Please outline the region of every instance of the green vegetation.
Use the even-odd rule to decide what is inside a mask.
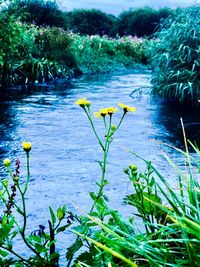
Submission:
[[[34,24],[38,26],[52,26],[64,28],[67,28],[65,13],[59,9],[58,5],[57,5],[56,1],[33,0],[32,0],[14,0],[16,1],[11,1],[8,5],[5,10],[11,15],[17,17],[15,18],[19,18],[22,22]]]
[[[162,29],[156,34],[157,40],[153,44],[151,52],[152,56],[153,78],[154,87],[152,92],[158,95],[174,99],[180,102],[187,102],[197,104],[197,101],[200,97],[200,55],[199,51],[200,45],[200,19],[199,21],[200,13],[200,6],[197,6],[180,11],[175,21],[169,20],[166,21]]]
[[[18,83],[28,83],[48,81],[56,77],[67,77],[72,73],[77,73],[77,70],[73,55],[70,53],[69,48],[71,40],[68,34],[59,28],[38,28],[34,26],[29,26],[17,21],[12,16],[8,17],[3,13],[0,17],[1,30],[0,28],[0,37],[2,41],[0,47],[0,84],[3,86],[9,86]]]
[[[111,71],[115,70],[123,70],[137,68],[145,68],[140,64],[146,64],[147,61],[146,48],[149,42],[144,39],[135,38],[131,37],[125,37],[116,39],[112,39],[105,36],[101,37],[97,35],[93,36],[89,36],[71,35],[73,41],[71,47],[71,51],[75,56],[75,60],[80,71],[85,74],[99,73]]]
[[[165,19],[169,17],[175,18],[174,17],[176,13],[176,12],[169,8],[164,8],[156,10],[149,7],[145,7],[145,8],[134,9],[130,9],[121,13],[118,20],[116,24],[115,32],[121,36],[127,35],[138,36],[138,37],[151,36],[159,27],[161,22]]]
[[[61,11],[55,1],[33,0],[9,0],[0,2],[0,37],[2,41],[0,45],[0,87],[10,86],[17,83],[26,84],[51,81],[60,77],[71,77],[71,75],[101,73],[137,68],[141,68],[150,63],[153,70],[153,94],[174,99],[179,102],[185,102],[197,104],[197,99],[200,98],[199,91],[199,21],[200,9],[198,5],[191,8],[172,10],[168,8],[164,8],[157,10],[147,7],[136,9],[131,9],[122,13],[117,17],[105,13],[99,10],[93,9],[89,10],[79,9],[68,12]]]
[[[110,208],[108,199],[104,191],[108,183],[107,176],[107,161],[111,144],[116,134],[128,113],[134,113],[136,108],[119,103],[122,110],[121,119],[117,122],[115,116],[119,109],[112,107],[104,108],[94,113],[95,117],[101,119],[105,134],[101,135],[97,132],[91,109],[91,103],[85,97],[76,102],[84,111],[102,152],[102,160],[98,161],[102,175],[100,181],[97,181],[97,192],[89,192],[92,199],[92,206],[87,214],[78,215],[71,212],[64,206],[58,208],[56,212],[49,208],[51,218],[48,222],[49,227],[48,231],[42,225],[28,236],[26,229],[29,220],[27,216],[26,201],[30,179],[29,157],[31,152],[31,143],[24,141],[22,145],[27,157],[27,173],[25,183],[20,175],[20,163],[17,159],[14,172],[9,158],[3,161],[8,173],[8,179],[1,179],[1,190],[0,197],[4,210],[1,218],[0,229],[0,262],[2,266],[59,267],[59,256],[56,239],[58,235],[64,233],[69,227],[76,236],[76,241],[66,251],[67,266],[111,266],[115,267],[119,266],[146,267],[172,266],[176,267],[185,266],[191,266],[198,267],[200,263],[199,245],[200,241],[200,211],[199,198],[200,186],[197,181],[199,174],[199,161],[195,158],[191,157],[188,151],[188,145],[185,137],[186,152],[178,150],[185,155],[185,163],[181,169],[165,154],[166,159],[174,170],[177,177],[177,185],[173,189],[152,163],[141,158],[146,165],[146,170],[140,174],[136,165],[131,164],[123,170],[132,185],[132,192],[123,199],[124,203],[130,206],[130,216],[126,219],[122,217],[118,211]],[[23,255],[20,251],[16,251],[13,245],[17,237],[22,239],[27,248],[27,255]],[[137,230],[134,220],[137,215],[141,223],[141,227]],[[200,156],[200,150],[190,143],[198,156]],[[129,151],[132,155],[137,156],[133,152]],[[17,202],[16,193],[19,197]]]
[[[76,9],[73,11],[65,14],[68,19],[68,24],[69,22],[68,28],[71,32],[78,33],[82,35],[96,35],[96,34],[101,36],[104,35],[111,35],[114,26],[117,19],[113,15],[109,15],[99,10],[93,9],[88,10],[80,9]]]

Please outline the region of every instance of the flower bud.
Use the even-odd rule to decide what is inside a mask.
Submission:
[[[13,181],[16,183],[18,183],[19,179],[19,176],[15,176],[14,178],[13,176]]]
[[[8,180],[6,178],[3,182],[3,184],[6,188],[8,185]]]
[[[24,150],[24,151],[28,153],[31,149],[32,145],[30,142],[24,142],[23,141],[22,146]]]
[[[129,173],[129,168],[124,168],[124,173],[127,174]]]
[[[60,221],[61,220],[65,217],[65,209],[62,208],[58,208],[57,211],[57,217]]]
[[[129,167],[131,170],[132,171],[137,171],[137,166],[133,164],[130,164]]]
[[[7,159],[4,159],[3,163],[5,167],[9,167],[11,163],[10,159],[6,158]]]
[[[116,130],[116,125],[111,125],[111,130],[114,131]]]

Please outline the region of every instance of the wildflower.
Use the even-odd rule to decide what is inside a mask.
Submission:
[[[119,106],[123,109],[124,113],[130,112],[134,112],[133,113],[137,110],[135,109],[137,108],[129,106],[122,103],[118,103]]]
[[[74,103],[76,104],[83,108],[86,106],[89,107],[91,103],[91,102],[86,99],[87,98],[81,98],[83,99],[79,99]]]
[[[24,142],[23,141],[22,146],[24,150],[24,151],[28,153],[31,149],[32,145],[30,142]]]
[[[7,159],[4,159],[3,163],[5,167],[9,167],[11,163],[10,159],[6,158]]]
[[[94,116],[97,118],[100,117],[98,118],[102,118],[106,116],[107,114],[108,116],[108,112],[107,109],[100,109],[99,112],[94,112]]]
[[[118,108],[109,107],[107,108],[107,112],[110,116],[111,115],[119,110],[118,109]]]
[[[98,117],[102,118],[106,116],[106,115],[110,115],[110,116],[114,113],[118,111],[118,109],[113,107],[107,107],[109,108],[100,109],[99,112],[95,112],[94,115],[97,119]]]

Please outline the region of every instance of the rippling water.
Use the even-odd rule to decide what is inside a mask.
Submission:
[[[182,132],[179,117],[183,117],[188,138],[199,142],[199,131],[200,113],[175,107],[157,98],[152,98],[146,93],[146,88],[150,87],[151,73],[132,73],[117,75],[86,76],[66,84],[38,87],[21,91],[17,89],[12,91],[13,97],[1,101],[0,108],[0,162],[7,156],[14,162],[17,157],[21,159],[21,182],[25,177],[25,155],[21,148],[21,142],[25,140],[32,142],[31,159],[31,179],[27,197],[28,215],[29,219],[28,226],[29,231],[36,229],[40,223],[45,225],[49,217],[48,206],[55,208],[66,203],[70,209],[75,210],[74,202],[87,212],[91,203],[88,192],[97,190],[95,181],[100,178],[100,172],[97,161],[102,159],[102,155],[85,115],[81,109],[73,104],[78,98],[87,97],[92,103],[92,111],[97,111],[100,107],[113,106],[120,102],[135,106],[138,111],[134,114],[127,114],[123,123],[112,144],[109,158],[107,179],[111,182],[107,187],[106,193],[109,197],[111,207],[116,208],[120,207],[122,213],[127,214],[130,208],[121,206],[123,196],[131,191],[131,187],[122,169],[132,163],[137,164],[141,170],[145,169],[142,162],[126,152],[125,147],[130,149],[146,159],[151,160],[172,184],[176,181],[167,163],[163,160],[162,151],[158,143],[162,141],[175,146],[183,147]],[[164,150],[177,164],[182,165],[182,160],[175,150],[165,146]],[[103,125],[101,120],[96,120],[97,127],[102,133]],[[141,87],[142,94],[131,92]],[[120,117],[119,112],[114,117],[117,123]],[[4,170],[1,164],[1,175],[4,175]]]

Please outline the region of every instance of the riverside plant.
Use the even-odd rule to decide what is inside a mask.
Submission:
[[[3,214],[1,218],[0,229],[0,266],[48,266],[58,266],[59,255],[56,251],[55,245],[57,234],[65,230],[70,225],[69,218],[66,221],[66,206],[58,208],[56,213],[56,215],[50,207],[51,220],[48,221],[49,231],[47,232],[44,226],[40,224],[39,229],[33,231],[31,234],[27,235],[27,226],[28,222],[26,204],[26,194],[29,186],[30,174],[29,162],[31,147],[32,146],[30,142],[23,142],[22,147],[26,154],[27,161],[26,166],[27,171],[25,183],[21,183],[20,170],[20,162],[17,158],[15,165],[15,171],[11,171],[11,162],[9,159],[5,159],[3,163],[10,177],[8,181],[8,179],[1,180],[2,189],[0,193],[0,199],[4,208]],[[27,247],[27,254],[31,254],[31,256],[27,258],[24,257],[22,252],[18,251],[14,246],[15,238],[21,239]],[[16,202],[16,195],[19,200],[20,204]],[[62,224],[65,218],[66,224]],[[16,215],[21,216],[18,220]]]
[[[146,171],[142,173],[138,172],[137,166],[131,164],[123,170],[133,185],[133,193],[124,197],[124,203],[132,206],[132,216],[127,219],[122,218],[119,212],[108,207],[108,200],[104,193],[104,188],[108,182],[105,178],[107,159],[109,148],[114,136],[125,116],[128,111],[134,111],[136,109],[120,104],[124,112],[118,125],[113,129],[112,125],[113,115],[117,110],[113,108],[104,109],[94,114],[103,119],[105,130],[105,143],[102,143],[95,129],[90,109],[90,102],[84,98],[76,102],[85,112],[89,120],[95,135],[100,145],[104,155],[104,162],[99,162],[102,172],[102,179],[98,184],[99,189],[97,194],[91,193],[93,204],[89,213],[79,217],[80,221],[80,225],[72,230],[78,237],[75,243],[68,249],[67,256],[70,267],[71,257],[82,247],[82,253],[76,257],[73,266],[146,266],[152,267],[157,266],[199,266],[200,262],[200,254],[198,249],[200,241],[200,237],[199,233],[200,227],[200,212],[199,197],[200,187],[198,181],[199,163],[194,161],[197,160],[190,156],[187,142],[182,120],[183,133],[186,151],[177,150],[186,157],[185,164],[185,170],[181,170],[168,156],[164,154],[171,167],[175,170],[175,174],[177,177],[177,188],[172,189],[162,174],[154,167],[152,163],[138,156],[134,152],[128,151],[139,158],[146,163]],[[134,224],[134,219],[136,215],[140,218],[143,229],[138,230]],[[200,155],[199,149],[190,143],[198,156]],[[197,169],[193,167],[193,160]],[[86,248],[83,252],[83,246]]]
[[[56,215],[50,207],[51,217],[48,233],[42,225],[38,229],[27,236],[27,216],[25,195],[27,191],[30,177],[29,162],[29,157],[31,145],[28,141],[22,144],[27,157],[27,173],[26,182],[22,184],[20,173],[20,163],[17,159],[15,173],[11,169],[11,163],[9,159],[4,159],[4,164],[10,176],[10,181],[2,180],[2,190],[0,196],[5,206],[4,215],[1,219],[0,230],[0,266],[45,266],[54,267],[59,266],[59,254],[56,248],[56,235],[63,232],[70,226],[73,226],[71,231],[77,236],[76,240],[66,251],[67,266],[83,267],[88,266],[106,267],[129,266],[155,267],[166,266],[174,267],[191,266],[200,266],[200,260],[199,246],[200,240],[200,206],[199,202],[200,188],[198,181],[199,173],[199,159],[189,154],[188,143],[183,129],[186,152],[176,149],[186,157],[184,170],[180,169],[168,156],[163,154],[177,175],[177,188],[172,188],[161,173],[155,168],[151,162],[140,157],[130,150],[129,152],[146,163],[146,170],[140,173],[136,165],[130,164],[124,171],[132,185],[132,193],[124,197],[124,203],[130,206],[130,216],[126,219],[121,216],[119,211],[111,209],[108,204],[108,199],[103,190],[109,182],[107,178],[107,162],[110,146],[127,113],[135,112],[135,108],[119,103],[122,110],[122,115],[116,126],[113,124],[115,113],[119,110],[114,107],[103,108],[94,113],[95,117],[102,119],[102,124],[105,130],[103,137],[98,134],[91,109],[91,102],[84,98],[75,102],[82,108],[86,115],[102,152],[103,158],[99,163],[102,175],[100,181],[96,182],[98,188],[96,193],[91,192],[92,206],[88,212],[82,211],[82,215],[77,215],[67,211],[65,206],[58,208]],[[16,236],[21,238],[32,256],[26,257],[14,248],[13,244]],[[136,216],[141,223],[141,228],[138,230],[135,224]],[[200,155],[199,148],[190,143],[199,158]],[[16,202],[16,195],[21,198],[21,206]],[[18,222],[15,212],[23,219]]]

